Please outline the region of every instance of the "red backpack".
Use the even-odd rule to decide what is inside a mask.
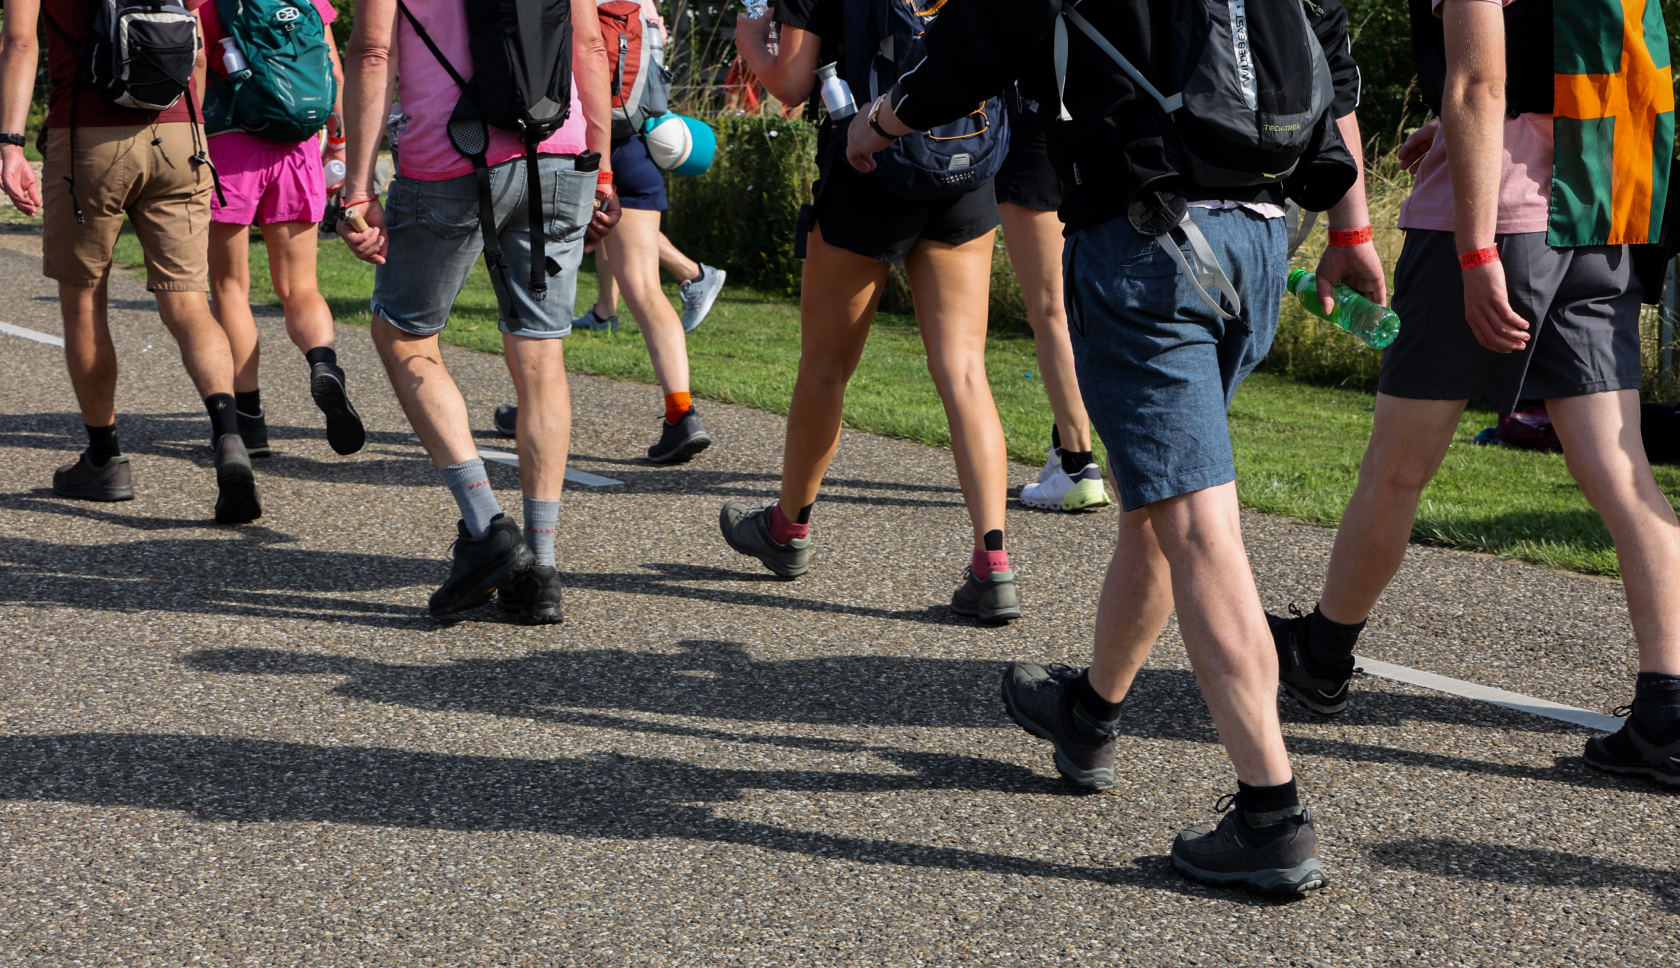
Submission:
[[[618,142],[640,132],[647,119],[667,114],[672,76],[663,64],[664,37],[658,24],[644,16],[642,4],[634,0],[597,0],[597,12],[612,74],[612,139]]]

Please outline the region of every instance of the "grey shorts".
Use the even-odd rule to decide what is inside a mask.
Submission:
[[[390,239],[386,263],[376,266],[371,312],[407,333],[430,337],[444,329],[456,299],[483,248],[480,228],[477,175],[427,182],[399,175],[393,182],[385,214]],[[507,266],[507,288],[492,280],[497,296],[501,330],[532,338],[560,338],[570,334],[584,232],[592,215],[596,180],[594,172],[576,172],[573,156],[541,155],[538,160],[542,184],[546,257],[550,259],[546,299],[536,299],[527,288],[531,258],[525,160],[515,159],[490,169],[495,221]],[[519,325],[509,326],[516,313]]]
[[[1464,316],[1462,279],[1453,232],[1409,229],[1395,271],[1393,308],[1402,320],[1399,335],[1384,356],[1378,387],[1382,393],[1401,398],[1450,400],[1483,399],[1508,414],[1519,399],[1549,399],[1641,387],[1639,319],[1642,287],[1626,246],[1553,248],[1545,244],[1545,232],[1496,236],[1513,311],[1530,322],[1530,341],[1524,350],[1504,355],[1479,345]]]

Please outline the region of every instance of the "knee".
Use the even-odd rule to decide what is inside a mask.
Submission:
[[[929,355],[927,366],[936,387],[942,396],[961,396],[981,388],[990,390],[983,358],[965,356],[953,358],[943,358]]]

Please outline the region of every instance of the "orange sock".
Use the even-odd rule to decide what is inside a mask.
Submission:
[[[691,394],[687,392],[667,393],[664,398],[665,406],[665,419],[667,423],[675,425],[691,407]]]

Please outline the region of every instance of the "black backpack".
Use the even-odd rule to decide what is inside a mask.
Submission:
[[[84,40],[79,43],[42,7],[43,16],[70,48],[77,50],[78,67],[76,79],[72,81],[69,173],[70,195],[78,224],[86,223],[75,194],[75,134],[82,80],[118,106],[137,110],[163,112],[170,109],[188,93],[199,45],[196,16],[177,0],[88,0]],[[198,142],[195,128],[195,155],[190,159],[208,166],[210,161]],[[189,96],[186,105],[195,127],[198,122],[195,104]]]
[[[486,153],[490,142],[487,125],[518,134],[525,148],[532,257],[528,289],[536,299],[547,298],[546,270],[552,260],[546,257],[541,182],[537,163],[539,143],[559,130],[570,115],[572,32],[569,0],[469,0],[465,3],[474,76],[470,82],[450,63],[402,0],[398,0],[399,8],[419,37],[463,92],[446,127],[454,148],[472,161],[479,185],[479,214],[486,264],[494,280],[506,288],[506,267],[497,236]],[[517,310],[509,300],[510,312],[517,317]],[[516,317],[509,326],[518,329]]]

